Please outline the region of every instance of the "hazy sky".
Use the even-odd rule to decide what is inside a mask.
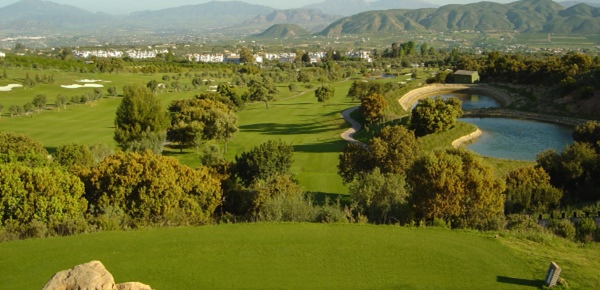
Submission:
[[[113,14],[126,14],[134,11],[149,10],[154,10],[173,7],[198,4],[209,2],[212,0],[52,0],[52,2],[71,5],[94,12],[101,11]],[[264,5],[280,9],[296,8],[315,3],[323,2],[325,0],[241,0],[248,3]],[[463,4],[475,2],[479,2],[481,0],[424,0],[427,2],[438,5],[443,5],[452,3],[459,4]],[[14,3],[19,0],[0,0],[0,8]],[[517,0],[491,0],[491,1],[503,3],[513,2]],[[412,0],[403,0],[407,2]]]

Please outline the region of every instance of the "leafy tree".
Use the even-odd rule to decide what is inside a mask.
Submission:
[[[38,110],[38,115],[42,109],[46,106],[46,102],[49,100],[46,97],[46,95],[38,95],[33,98],[33,104]]]
[[[492,168],[484,163],[480,158],[473,153],[464,149],[452,149],[437,151],[419,158],[407,172],[407,181],[409,193],[409,203],[417,218],[434,219],[439,219],[449,223],[454,227],[464,227],[485,230],[497,229],[502,226],[503,208],[504,199],[502,194],[505,189],[503,180],[496,178]]]
[[[369,221],[377,223],[384,223],[397,222],[401,220],[401,216],[406,214],[403,210],[405,207],[407,195],[405,188],[405,182],[402,176],[391,174],[382,174],[377,167],[373,171],[369,172],[360,173],[356,179],[349,185],[349,190],[352,200],[357,206],[358,210],[367,217]]]
[[[226,150],[226,142],[232,139],[238,130],[237,123],[237,117],[232,109],[220,102],[207,99],[190,99],[184,100],[174,101],[169,108],[172,115],[171,127],[168,132],[169,140],[179,143],[183,147],[198,147],[203,140],[214,140],[223,142]]]
[[[269,181],[280,175],[290,174],[290,170],[293,160],[293,147],[281,141],[268,140],[267,142],[255,147],[249,151],[244,152],[240,155],[235,157],[236,162],[235,167],[235,173],[245,186],[249,186],[258,180]]]
[[[553,186],[564,189],[567,196],[571,202],[586,200],[598,200],[600,197],[600,180],[596,177],[600,175],[600,155],[587,143],[577,142],[568,146],[560,153],[553,150],[545,150],[536,157],[537,164],[544,169],[551,177],[550,181]]]
[[[118,91],[116,87],[114,86],[110,86],[112,87],[107,88],[107,92],[110,96],[114,97],[118,96]]]
[[[162,106],[159,100],[155,98],[154,94],[144,87],[138,85],[130,86],[124,88],[124,97],[116,112],[114,140],[118,143],[120,147],[126,150],[143,151],[150,149],[156,153],[161,152],[166,138],[166,131],[169,126],[169,116],[167,112],[163,110]]]
[[[525,213],[548,212],[552,207],[557,207],[562,196],[562,192],[550,184],[550,176],[540,167],[522,167],[509,172],[506,177],[506,189],[504,193],[506,198],[505,205],[505,213]]]
[[[389,82],[384,84],[379,82],[367,82],[355,81],[351,86],[347,95],[347,96],[353,100],[360,100],[364,98],[373,94],[385,95],[385,94],[393,89],[393,87]]]
[[[283,174],[279,175],[275,175],[272,179],[266,180],[256,180],[252,185],[252,197],[251,195],[252,211],[256,214],[260,214],[266,203],[270,200],[283,197],[284,198],[292,198],[303,195],[304,191],[300,185],[288,174]]]
[[[310,53],[306,52],[303,54],[302,55],[301,59],[303,63],[311,63],[311,59],[309,54]]]
[[[575,142],[581,142],[586,143],[593,147],[600,154],[600,122],[594,121],[589,121],[584,124],[576,126],[572,134]]]
[[[30,167],[24,164],[10,163],[8,164],[0,164],[0,209],[0,224],[9,225],[13,228],[21,228],[25,230],[34,222],[41,223],[48,229],[56,231],[68,224],[83,219],[83,215],[87,208],[87,201],[83,198],[84,190],[84,184],[75,176],[65,172],[57,167]]]
[[[243,108],[245,104],[241,97],[239,96],[231,85],[224,83],[222,83],[218,85],[217,89],[217,93],[226,98],[232,103],[234,104],[237,109],[241,109]]]
[[[372,171],[375,168],[371,161],[372,157],[369,150],[361,145],[357,143],[348,143],[339,157],[338,170],[338,175],[341,176],[344,183],[349,183],[353,181],[357,175],[363,173]]]
[[[56,108],[57,106],[57,110],[60,110],[60,108],[62,105],[65,110],[68,102],[68,98],[65,96],[61,94],[59,94],[56,98],[55,103]]]
[[[94,165],[94,158],[88,146],[76,144],[77,143],[66,143],[58,146],[55,153],[53,155],[53,160],[68,169],[78,166],[79,167],[88,167]]]
[[[148,82],[146,86],[150,91],[154,93],[157,92],[159,84],[158,83],[156,80],[152,80]]]
[[[28,102],[24,105],[23,106],[24,113],[27,115],[33,111],[34,106],[33,104]]]
[[[9,108],[9,112],[11,116],[11,118],[15,116],[13,115],[19,115],[22,110],[23,109],[19,107],[21,106],[15,105],[11,105]]]
[[[11,154],[17,155],[17,156],[31,153],[42,156],[44,158],[48,157],[48,153],[42,143],[26,135],[19,134],[11,132],[0,132],[0,155]]]
[[[268,102],[274,99],[275,95],[278,91],[272,82],[267,78],[263,78],[262,80],[258,80],[254,79],[250,81],[248,85],[249,87],[249,91],[247,91],[247,98],[252,101],[260,101],[265,103],[267,110],[269,107]]]
[[[307,69],[302,69],[298,74],[298,82],[301,82],[305,84],[312,81],[314,77],[314,76],[313,72]]]
[[[288,87],[290,91],[290,92],[294,92],[297,91],[298,87],[296,84],[293,83],[288,86]]]
[[[221,190],[219,181],[211,175],[208,169],[201,167],[195,170],[180,164],[176,159],[153,154],[149,150],[142,153],[132,152],[119,152],[106,158],[97,166],[80,172],[79,176],[86,185],[86,199],[99,211],[92,214],[101,215],[108,207],[115,207],[122,211],[136,222],[143,224],[204,224],[209,222],[221,199]]]
[[[384,97],[379,94],[375,93],[362,98],[361,99],[361,104],[358,111],[362,114],[368,124],[373,124],[373,123],[382,119],[385,107],[387,107],[387,103]]]
[[[1,119],[2,111],[4,109],[4,105],[0,104],[0,117]]]
[[[404,175],[406,171],[419,156],[420,152],[417,141],[413,133],[402,126],[386,126],[372,138],[366,147],[353,143],[348,144],[339,158],[338,173],[342,178],[345,183],[351,183],[360,173],[367,173],[372,171],[377,167],[382,174],[389,174]]]
[[[250,50],[246,47],[242,47],[240,53],[240,62],[246,64],[250,65],[254,63],[255,59],[254,60],[254,56]]]
[[[454,97],[443,101],[441,98],[426,98],[418,101],[418,103],[411,113],[411,129],[414,129],[417,136],[422,136],[447,130],[455,125],[457,118],[461,117],[463,113],[462,108],[462,102]]]
[[[97,143],[89,146],[89,150],[92,156],[95,165],[101,162],[107,157],[113,154],[114,153],[112,149],[107,145],[104,143]]]
[[[335,90],[332,86],[328,85],[323,85],[315,90],[315,97],[317,98],[318,102],[325,103],[334,96],[335,92]]]

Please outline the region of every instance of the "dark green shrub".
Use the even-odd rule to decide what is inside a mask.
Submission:
[[[577,239],[582,242],[586,243],[594,241],[594,235],[596,231],[597,228],[595,222],[592,218],[582,218],[577,222],[576,227]]]
[[[576,235],[576,229],[575,227],[570,221],[566,220],[559,220],[561,221],[554,220],[550,220],[548,224],[548,229],[557,236],[565,238],[565,239],[573,241],[575,239]]]
[[[534,231],[535,232],[541,232],[543,228],[540,226],[534,218],[528,215],[516,214],[511,214],[506,216],[506,229],[513,231],[528,232]]]

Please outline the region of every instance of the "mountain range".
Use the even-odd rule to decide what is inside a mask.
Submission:
[[[369,2],[365,0],[328,0],[298,9],[278,10],[267,6],[250,4],[240,1],[218,1],[151,11],[142,11],[124,15],[112,15],[104,13],[93,13],[74,6],[57,4],[51,1],[35,0],[22,0],[13,4],[0,8],[0,36],[29,35],[139,35],[150,34],[163,34],[167,35],[190,34],[227,33],[233,36],[238,36],[259,34],[275,24],[295,24],[306,30],[330,36],[343,34],[382,33],[402,30],[415,31],[493,30],[554,33],[600,33],[600,8],[594,7],[600,0],[583,0],[593,5],[571,1],[560,4],[551,0],[522,0],[506,4],[483,2],[461,5],[454,4],[437,7],[425,1],[413,0],[381,0]],[[284,36],[292,26],[278,26],[271,31]],[[302,34],[297,27],[293,27],[291,35]]]
[[[334,36],[342,34],[365,34],[384,33],[396,31],[442,31],[513,31],[526,32],[594,34],[600,34],[600,8],[587,5],[582,3],[566,8],[551,0],[523,0],[505,4],[501,4],[493,2],[483,2],[461,5],[446,5],[439,8],[430,8],[410,10],[401,9],[397,10],[375,11],[365,12],[338,20],[323,30],[320,34],[330,36]]]

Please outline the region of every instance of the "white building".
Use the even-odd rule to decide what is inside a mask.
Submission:
[[[0,58],[4,58],[6,55],[4,52],[0,51]]]

